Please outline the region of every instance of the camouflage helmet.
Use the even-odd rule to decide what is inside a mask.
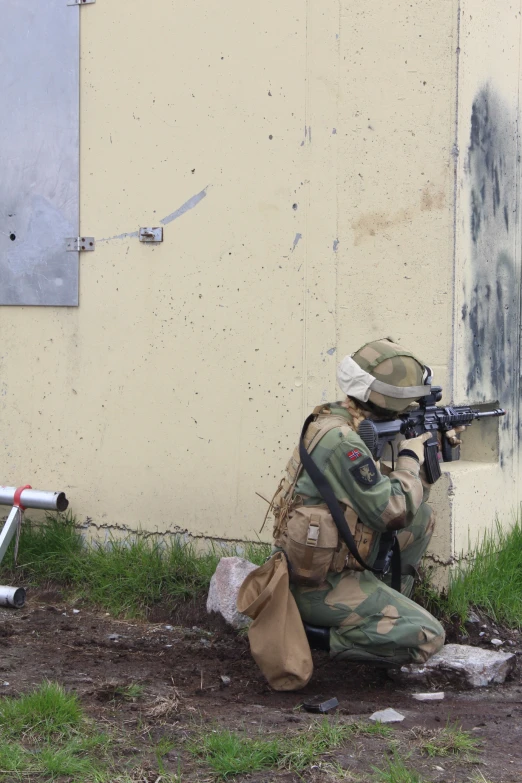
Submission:
[[[383,338],[366,344],[352,355],[344,358],[339,365],[337,375],[340,388],[348,395],[362,402],[369,402],[381,409],[388,411],[401,412],[418,399],[431,393],[431,370],[411,353],[395,343],[389,338]]]

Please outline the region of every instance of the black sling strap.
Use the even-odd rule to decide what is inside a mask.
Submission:
[[[346,544],[350,552],[355,559],[364,569],[376,574],[382,575],[382,569],[376,569],[365,562],[361,557],[358,551],[357,546],[338,501],[327,479],[319,469],[309,454],[304,443],[304,438],[307,428],[316,418],[315,414],[311,414],[304,423],[299,444],[299,453],[302,464],[327,505],[341,537]],[[391,564],[391,587],[400,593],[401,590],[401,562],[400,547],[397,538],[393,536]],[[381,537],[388,537],[385,532]]]

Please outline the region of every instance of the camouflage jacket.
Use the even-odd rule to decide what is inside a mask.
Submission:
[[[425,497],[419,463],[413,457],[405,456],[397,458],[394,470],[385,475],[355,430],[361,419],[356,420],[357,414],[355,407],[350,411],[338,403],[331,403],[324,406],[326,411],[346,419],[346,427],[332,429],[326,433],[312,451],[312,458],[329,482],[338,500],[353,509],[361,523],[376,532],[403,529],[411,524]],[[296,483],[293,500],[307,505],[319,505],[324,503],[308,474],[303,469]]]

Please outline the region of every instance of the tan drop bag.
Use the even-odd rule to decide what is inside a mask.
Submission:
[[[277,552],[265,563],[247,576],[240,589],[237,600],[237,610],[253,619],[248,632],[251,651],[253,657],[273,689],[280,691],[298,690],[308,684],[313,672],[313,664],[310,648],[296,603],[289,589],[289,577],[286,559],[283,553]]]

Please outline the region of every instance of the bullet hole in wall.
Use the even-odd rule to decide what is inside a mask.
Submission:
[[[16,239],[16,235],[13,233],[10,234],[10,239],[11,241],[15,241]]]

